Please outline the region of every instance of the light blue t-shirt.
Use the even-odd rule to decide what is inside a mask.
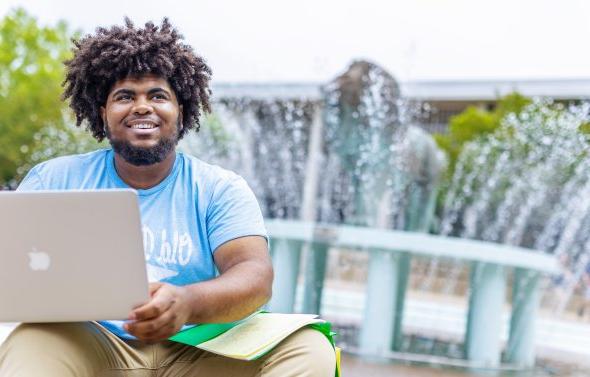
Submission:
[[[156,186],[145,190],[137,190],[141,216],[146,264],[150,282],[160,281],[180,286],[211,279],[217,275],[213,255],[219,245],[236,238],[253,235],[267,237],[260,208],[253,193],[243,178],[232,172],[204,162],[194,157],[177,152],[173,168],[168,176]],[[105,149],[90,153],[56,158],[42,163],[32,168],[17,189],[21,191],[41,190],[96,189],[130,188],[116,173],[113,149]],[[104,321],[100,323],[122,338],[134,338],[122,329],[123,321]]]

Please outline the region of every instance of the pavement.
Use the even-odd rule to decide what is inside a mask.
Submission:
[[[455,372],[444,370],[439,367],[433,366],[424,366],[408,365],[392,362],[382,362],[368,361],[352,355],[343,354],[341,363],[342,377],[420,377],[466,377],[470,375],[460,372]]]

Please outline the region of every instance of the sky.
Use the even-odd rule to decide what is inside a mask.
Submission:
[[[138,24],[151,20],[158,22],[166,15],[198,53],[204,56],[214,72],[214,82],[326,82],[342,72],[354,59],[366,59],[381,65],[401,81],[432,80],[462,80],[590,78],[590,0],[302,0],[213,0],[173,1],[103,0],[90,2],[66,0],[0,0],[0,17],[12,8],[22,6],[43,24],[53,24],[61,18],[74,28],[87,33],[99,26],[122,24],[125,14]]]

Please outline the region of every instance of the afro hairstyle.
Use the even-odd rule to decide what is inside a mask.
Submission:
[[[87,35],[78,40],[74,40],[73,58],[64,62],[66,69],[66,76],[62,86],[64,86],[63,100],[71,99],[69,105],[75,113],[77,126],[81,125],[84,120],[88,121],[87,128],[99,142],[107,136],[99,108],[105,105],[110,90],[117,81],[126,77],[153,74],[166,78],[174,91],[183,110],[183,126],[179,131],[179,140],[190,129],[199,130],[201,111],[210,112],[210,101],[211,91],[209,87],[212,72],[202,57],[196,55],[190,46],[181,42],[183,38],[165,17],[160,27],[148,21],[143,28],[136,28],[129,18],[125,18],[125,27],[115,26],[108,28],[97,28],[94,35]]]

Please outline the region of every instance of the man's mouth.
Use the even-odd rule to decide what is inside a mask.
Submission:
[[[149,123],[137,123],[139,124],[135,124],[129,125],[130,128],[135,129],[152,129],[157,127],[157,125]]]

